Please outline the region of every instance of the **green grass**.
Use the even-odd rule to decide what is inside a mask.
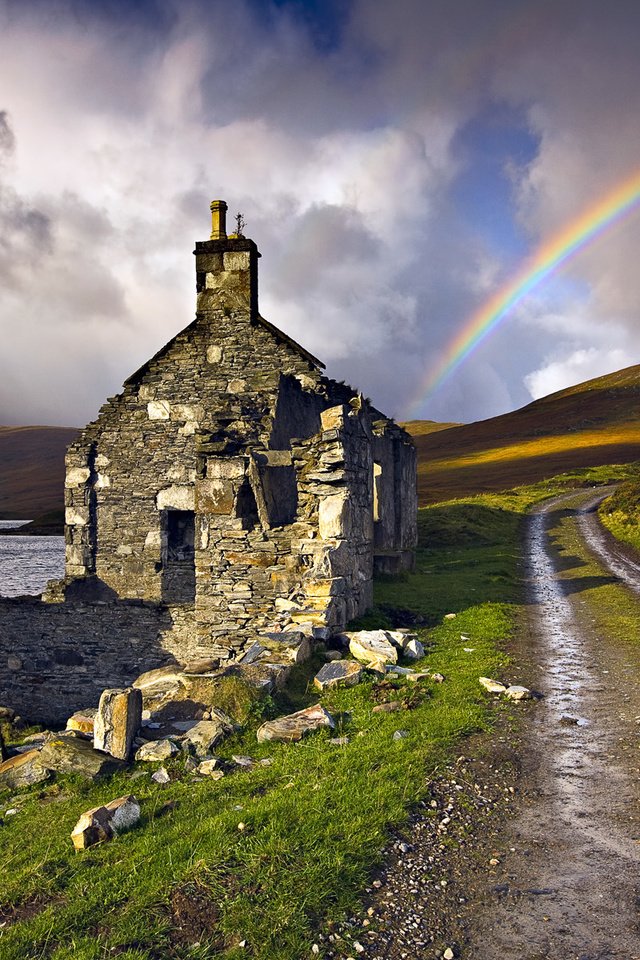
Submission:
[[[445,674],[445,683],[421,686],[398,680],[382,686],[374,679],[320,698],[338,722],[337,734],[349,736],[347,746],[333,746],[324,732],[295,745],[257,744],[258,706],[240,702],[247,718],[245,728],[218,751],[223,758],[239,753],[272,758],[273,765],[230,774],[219,782],[194,781],[179,760],[167,765],[177,777],[164,788],[150,781],[148,766],[140,779],[124,773],[95,785],[67,778],[11,796],[0,794],[0,924],[1,960],[89,960],[117,956],[135,960],[224,957],[289,960],[308,956],[317,931],[353,911],[394,826],[402,823],[419,799],[427,797],[433,771],[459,752],[461,740],[473,732],[490,729],[496,709],[478,685],[479,675],[501,676],[506,669],[505,647],[521,611],[519,538],[522,516],[532,503],[577,483],[605,483],[624,469],[601,468],[504,494],[458,501],[420,511],[421,544],[415,573],[376,584],[375,608],[366,621],[393,626],[417,620],[428,654],[420,665]],[[82,811],[125,793],[135,793],[142,805],[143,821],[126,835],[76,855],[68,836]],[[318,662],[300,669],[285,698],[266,707],[286,712],[319,699],[307,684]],[[408,708],[401,713],[374,714],[371,707],[383,698],[404,699]],[[191,912],[195,922],[180,932],[177,920]],[[22,908],[25,917],[14,921],[10,908]],[[406,739],[392,740],[396,729],[407,730]],[[9,806],[19,812],[6,818]]]
[[[599,514],[601,521],[618,540],[629,544],[636,549],[640,551],[640,466],[636,465],[636,469],[628,480],[622,484],[615,493],[601,504]]]

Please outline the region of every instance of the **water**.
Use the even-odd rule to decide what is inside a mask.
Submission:
[[[49,536],[41,537],[0,535],[0,596],[8,597],[29,594],[41,594],[48,580],[61,578],[64,574],[64,536]],[[17,521],[0,521],[0,530],[15,529],[30,521]]]

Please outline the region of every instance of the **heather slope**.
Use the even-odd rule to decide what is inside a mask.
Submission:
[[[640,460],[640,364],[597,378],[547,396],[511,413],[475,423],[449,427],[441,431],[425,430],[421,420],[404,424],[414,437],[419,454],[419,498],[421,504],[488,491],[507,490],[515,486],[535,482],[575,468]]]

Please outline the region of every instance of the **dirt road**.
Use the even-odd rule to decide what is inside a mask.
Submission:
[[[503,851],[494,881],[471,924],[470,940],[461,955],[469,960],[633,960],[640,957],[640,637],[637,631],[639,602],[623,585],[640,594],[640,569],[635,559],[614,545],[600,527],[592,509],[600,497],[580,495],[548,502],[531,518],[528,547],[531,596],[531,632],[515,655],[523,665],[522,679],[539,688],[545,698],[530,708],[522,750],[521,796],[515,815],[501,836]],[[622,624],[615,637],[605,634],[610,623]]]

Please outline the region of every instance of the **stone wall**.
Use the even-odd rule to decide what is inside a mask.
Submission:
[[[193,627],[193,608],[178,606],[170,607],[139,601],[88,603],[77,600],[60,603],[46,603],[37,598],[0,598],[0,704],[9,706],[30,719],[48,723],[62,723],[77,709],[96,706],[102,689],[128,684],[145,670],[169,663],[198,657],[200,653]]]

